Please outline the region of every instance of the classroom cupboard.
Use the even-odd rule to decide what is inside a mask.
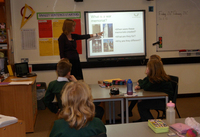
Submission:
[[[37,101],[36,82],[36,77],[32,77],[27,81],[32,81],[32,84],[26,85],[0,85],[0,114],[9,116],[13,116],[19,119],[24,121],[25,123],[26,132],[34,132],[34,127],[36,119],[37,113]],[[10,79],[16,79],[16,77],[9,77],[3,82],[9,82],[13,81]]]

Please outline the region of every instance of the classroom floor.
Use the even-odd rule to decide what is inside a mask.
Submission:
[[[34,133],[28,133],[27,132],[26,137],[49,137],[50,132],[53,125],[53,123],[57,118],[57,116],[49,111],[50,110],[46,109],[44,110],[38,110],[38,113],[35,126],[35,130]],[[192,117],[199,117],[200,115],[200,97],[190,97],[188,98],[178,98],[177,101],[177,107],[179,112],[181,116],[181,118]],[[135,116],[129,118],[129,122],[130,121],[138,120],[139,119],[139,115],[137,111],[137,107],[134,107],[133,111],[133,115]],[[152,112],[155,117],[157,113],[154,111],[152,111]],[[177,118],[178,118],[177,114],[176,117]]]

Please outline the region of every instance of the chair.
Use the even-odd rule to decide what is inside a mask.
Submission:
[[[44,103],[44,98],[47,87],[45,82],[36,82],[37,94],[37,106],[38,110],[45,110],[46,108],[45,104]]]
[[[174,95],[172,101],[174,104],[175,102],[175,109],[179,117],[180,119],[181,117],[179,113],[176,105],[176,101],[178,93],[178,84],[179,78],[176,76],[169,75],[171,79],[172,85],[174,91]],[[157,111],[158,115],[157,114],[157,119],[162,119],[166,118],[166,110],[154,109]],[[162,112],[162,116],[160,118],[160,110]]]

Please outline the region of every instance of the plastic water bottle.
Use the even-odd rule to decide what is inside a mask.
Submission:
[[[171,101],[168,103],[167,104],[166,117],[166,122],[168,126],[169,126],[175,123],[175,108],[174,110],[175,104]]]
[[[127,84],[127,95],[132,95],[133,93],[133,84],[131,80],[132,79],[128,79]]]

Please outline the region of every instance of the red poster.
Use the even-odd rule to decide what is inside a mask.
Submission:
[[[52,34],[52,20],[38,20],[39,34],[39,38],[52,38],[53,37]]]
[[[72,33],[76,34],[80,34],[81,36],[81,24],[80,19],[73,19],[76,23],[76,27],[74,32]],[[79,40],[75,42],[77,42],[77,50],[79,54],[82,54],[82,42],[83,41]]]

